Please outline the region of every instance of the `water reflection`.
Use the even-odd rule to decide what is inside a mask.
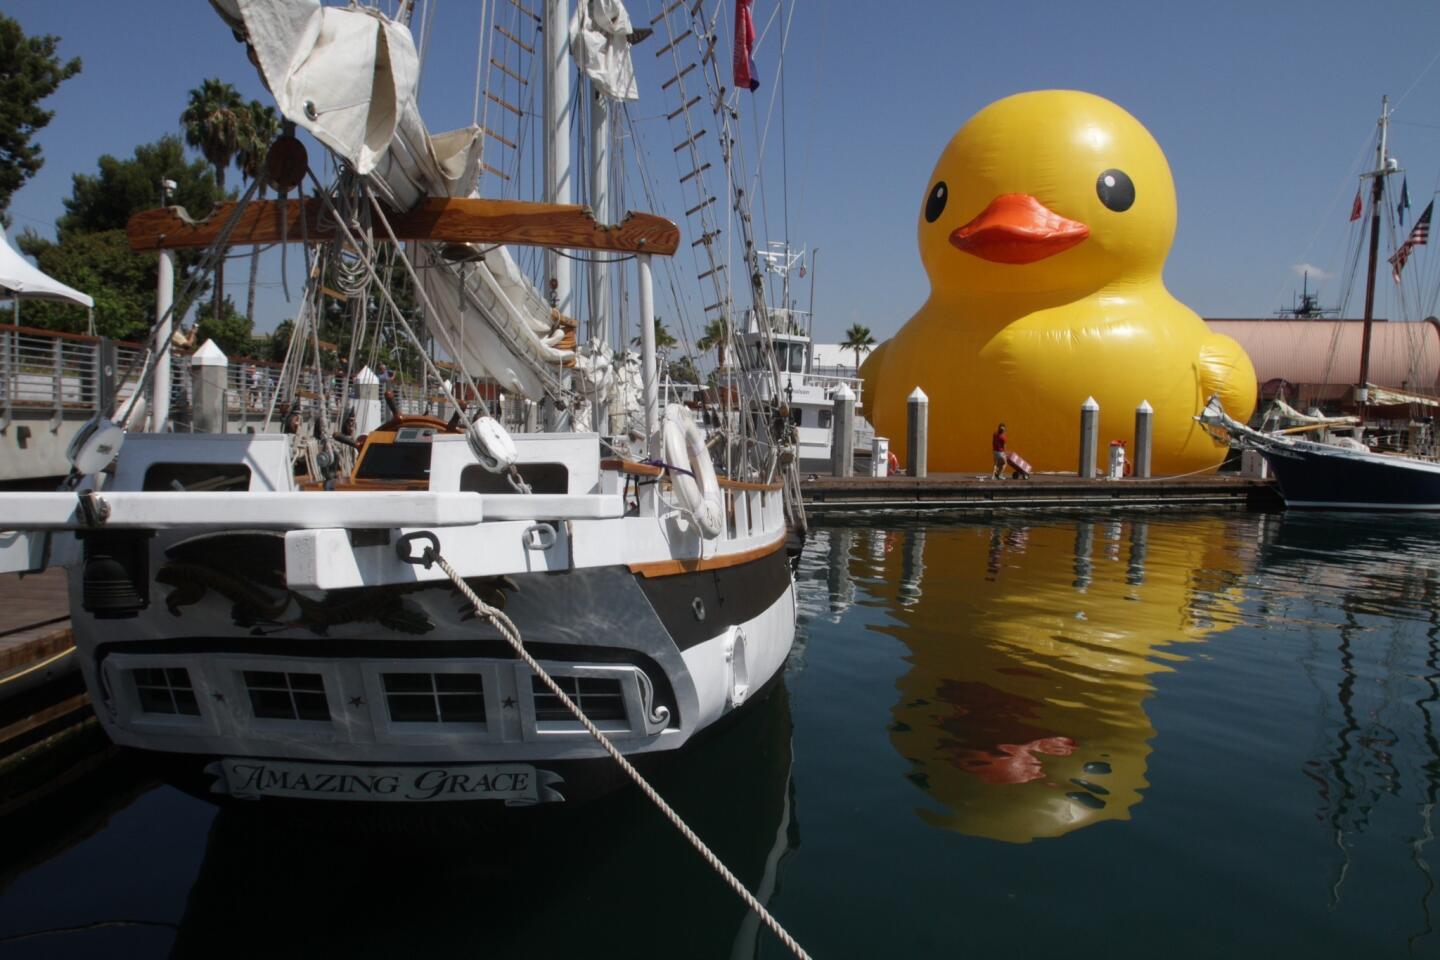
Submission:
[[[1329,833],[1328,900],[1332,911],[1342,904],[1351,878],[1353,851],[1398,814],[1417,882],[1420,925],[1408,936],[1411,949],[1434,932],[1432,907],[1437,885],[1425,854],[1434,837],[1432,819],[1440,793],[1440,742],[1434,728],[1434,712],[1440,700],[1440,560],[1435,551],[1440,525],[1422,518],[1293,515],[1263,524],[1262,553],[1269,588],[1265,614],[1312,628],[1301,662],[1316,697],[1318,731],[1302,771],[1314,784],[1317,800],[1315,818]],[[1404,825],[1406,800],[1413,800],[1414,820]],[[1313,628],[1333,622],[1331,631]]]
[[[649,802],[632,790],[567,812],[536,808],[534,818],[511,818],[501,825],[438,809],[404,816],[269,815],[230,807],[214,819],[201,869],[187,902],[174,957],[293,955],[387,956],[421,954],[524,956],[667,955],[680,943],[686,956],[749,957],[771,936]],[[709,737],[655,771],[651,782],[759,899],[767,903],[776,891],[782,859],[800,843],[791,780],[791,724],[788,695],[782,685],[720,735]]]
[[[892,712],[892,744],[912,765],[910,779],[936,802],[917,811],[931,825],[1014,843],[1052,837],[1104,820],[1126,819],[1146,786],[1146,761],[1155,732],[1142,704],[1154,691],[1148,679],[1176,655],[1168,645],[1202,640],[1213,631],[1237,622],[1241,578],[1256,550],[1224,517],[1173,522],[1162,519],[1015,521],[887,531],[891,551],[830,552],[832,585],[870,573],[867,590],[886,601],[896,623],[878,628],[907,644],[910,668],[898,683],[900,696]],[[1147,571],[1147,557],[1164,558]]]

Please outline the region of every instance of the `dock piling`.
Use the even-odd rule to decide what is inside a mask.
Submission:
[[[1095,477],[1098,457],[1098,426],[1100,407],[1092,395],[1086,399],[1081,407],[1080,426],[1080,442],[1078,476],[1086,479]]]
[[[225,433],[227,428],[226,415],[226,395],[228,358],[213,340],[208,340],[192,355],[191,362],[194,431],[202,433]]]
[[[1135,411],[1134,449],[1134,478],[1151,478],[1151,457],[1153,426],[1153,408],[1144,399]]]
[[[928,446],[928,397],[918,385],[909,396],[907,403],[907,475],[917,478],[925,478],[927,474]]]
[[[850,477],[854,475],[854,426],[855,394],[847,385],[843,384],[833,393],[832,474],[838,477]]]

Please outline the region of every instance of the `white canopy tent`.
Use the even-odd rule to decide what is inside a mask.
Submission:
[[[32,265],[11,246],[7,237],[0,233],[0,298],[13,298],[15,319],[17,326],[19,322],[20,300],[25,299],[37,299],[72,303],[93,310],[94,301],[91,297],[51,278]]]

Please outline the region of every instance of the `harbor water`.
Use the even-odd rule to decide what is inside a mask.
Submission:
[[[783,684],[654,773],[655,785],[813,956],[1440,957],[1435,809],[1440,793],[1440,521],[1367,516],[1134,513],[992,516],[945,523],[828,526],[814,531],[796,568],[800,632]],[[626,789],[588,808],[524,810],[503,822],[446,809],[398,817],[343,811],[278,819],[256,805],[221,810],[156,781],[137,760],[96,745],[90,772],[43,804],[0,805],[0,957],[281,956],[782,957],[784,950],[638,792]]]

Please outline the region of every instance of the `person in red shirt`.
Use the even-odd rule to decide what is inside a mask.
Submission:
[[[993,476],[996,480],[1001,478],[1006,464],[1006,442],[1007,438],[1005,424],[1001,422],[992,437],[993,465],[994,463]]]

